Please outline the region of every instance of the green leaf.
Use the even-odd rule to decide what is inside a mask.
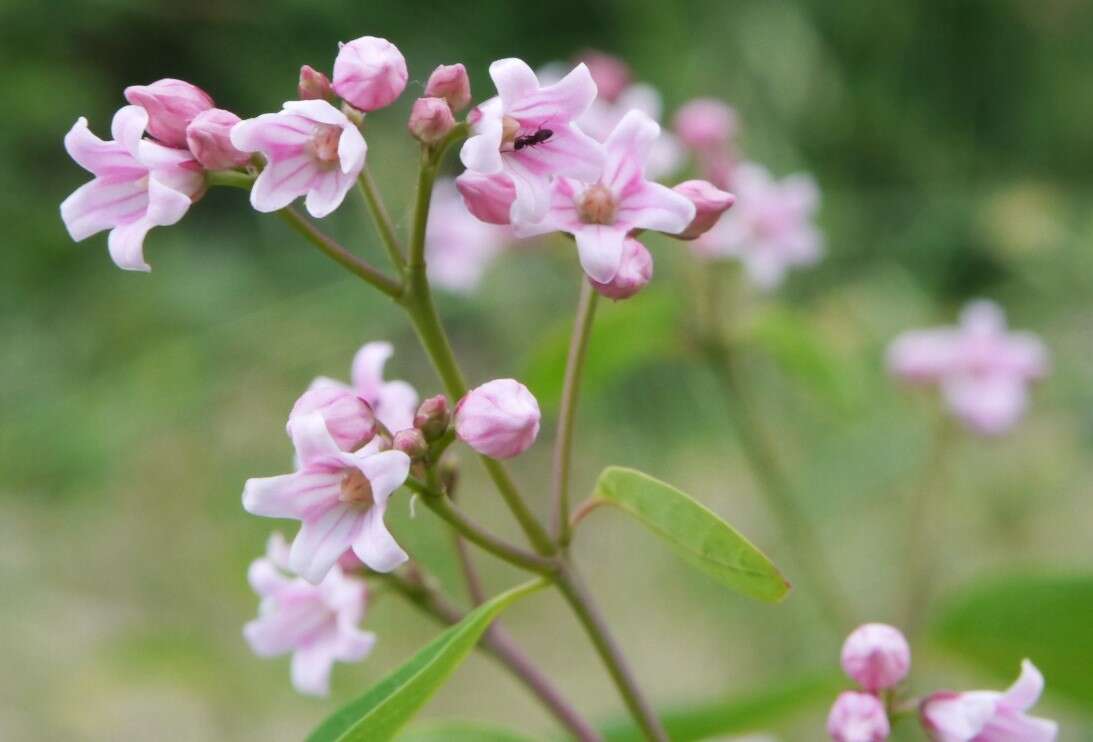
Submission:
[[[778,602],[788,593],[789,583],[767,557],[731,526],[710,510],[680,490],[636,470],[618,467],[609,467],[601,473],[595,488],[595,497],[632,515],[671,545],[683,559],[719,582],[746,595],[769,602]]]
[[[796,681],[744,696],[673,709],[660,713],[660,717],[672,742],[689,742],[711,738],[715,736],[763,731],[784,723],[793,715],[817,706],[829,704],[840,690],[846,687],[846,681],[839,675],[833,674]],[[601,727],[605,742],[635,742],[645,739],[640,730],[626,716]]]
[[[375,742],[391,739],[432,696],[468,655],[495,617],[516,600],[542,587],[545,583],[540,579],[516,587],[491,599],[466,615],[461,622],[449,628],[422,649],[411,659],[368,691],[326,719],[308,738],[309,742],[347,742],[357,740]]]
[[[474,722],[455,721],[447,720],[419,724],[399,735],[398,742],[533,742],[533,738],[522,735],[500,727]]]
[[[1093,643],[1089,637],[1093,607],[1093,574],[1070,574],[1066,575],[1022,575],[996,579],[960,591],[958,596],[944,604],[930,624],[930,638],[948,652],[970,661],[996,676],[1002,688],[1016,678],[1022,658],[1031,659],[1045,675],[1047,691],[1077,702],[1083,708],[1093,708]]]

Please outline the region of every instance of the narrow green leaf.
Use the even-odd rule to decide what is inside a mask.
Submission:
[[[398,736],[398,742],[533,742],[533,738],[525,736],[497,726],[474,722],[454,721],[448,720],[418,724]]]
[[[955,598],[943,605],[930,624],[930,638],[948,652],[972,662],[995,676],[1003,688],[1017,676],[1021,659],[1030,658],[1045,675],[1047,691],[1077,702],[1083,708],[1093,708],[1093,643],[1090,639],[1090,629],[1093,618],[1093,574],[1027,575],[999,578],[961,590]]]
[[[662,711],[659,715],[672,742],[691,742],[721,735],[738,734],[768,730],[773,726],[783,724],[794,715],[814,707],[830,703],[840,690],[846,687],[846,681],[839,675],[833,674],[796,681],[744,696]],[[639,742],[646,738],[629,718],[621,717],[617,720],[601,727],[605,742]]]
[[[789,591],[789,583],[767,557],[731,526],[710,510],[680,490],[636,470],[610,466],[602,472],[596,485],[595,496],[635,517],[653,532],[664,539],[689,563],[721,583],[751,597],[770,602],[780,601]]]
[[[411,659],[364,694],[327,718],[308,738],[309,742],[343,742],[358,741],[380,742],[391,739],[432,696],[468,655],[495,617],[516,600],[542,587],[545,583],[540,579],[516,587],[491,599],[466,615],[460,623],[450,627],[422,649]]]

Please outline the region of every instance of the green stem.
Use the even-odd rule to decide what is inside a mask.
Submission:
[[[569,520],[569,488],[574,426],[581,378],[596,310],[598,294],[582,273],[580,295],[567,360],[554,449],[552,480],[552,518],[553,532],[563,547],[569,543],[572,535]]]
[[[364,199],[393,265],[401,277],[405,272],[405,259],[392,222],[384,204],[381,196],[369,169],[365,167],[358,178],[358,188]]]
[[[208,186],[226,186],[240,188],[248,191],[252,186],[256,178],[256,175],[235,170],[215,170],[213,171],[205,171],[205,181]]]

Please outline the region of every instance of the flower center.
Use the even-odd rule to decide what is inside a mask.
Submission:
[[[511,149],[519,133],[521,127],[518,121],[512,117],[505,115],[502,119],[502,134],[501,149]]]
[[[616,203],[613,195],[607,187],[600,184],[595,184],[586,189],[579,199],[578,212],[581,221],[587,224],[598,224],[605,225],[614,223],[615,219]]]
[[[328,165],[333,165],[339,162],[338,146],[342,132],[342,127],[326,124],[317,125],[310,144],[313,155],[322,163]]]
[[[372,487],[369,481],[362,472],[356,469],[351,469],[341,481],[339,499],[343,502],[370,506],[374,503]]]

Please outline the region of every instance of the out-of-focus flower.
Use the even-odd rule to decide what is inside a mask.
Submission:
[[[418,404],[418,395],[411,385],[401,380],[386,381],[383,376],[384,365],[394,352],[393,346],[384,340],[365,343],[357,352],[352,364],[350,385],[327,377],[316,378],[311,385],[311,390],[329,387],[353,392],[362,398],[372,409],[376,418],[388,431],[395,432],[413,426],[414,415]]]
[[[204,192],[204,183],[201,167],[187,150],[173,149],[142,138],[148,119],[148,112],[140,106],[130,105],[122,108],[115,114],[112,124],[113,141],[103,141],[90,132],[86,118],[80,117],[64,138],[66,152],[81,166],[96,177],[72,193],[60,206],[61,216],[72,239],[80,241],[103,230],[110,230],[108,245],[111,258],[121,269],[145,271],[151,270],[143,258],[143,240],[152,227],[172,225],[183,217],[193,201]]]
[[[1020,677],[1007,691],[938,692],[924,700],[920,708],[921,719],[925,728],[935,742],[1054,742],[1058,732],[1057,722],[1025,714],[1039,699],[1044,686],[1043,676],[1029,660],[1023,660]]]
[[[588,279],[597,293],[614,300],[621,300],[629,298],[636,294],[650,282],[653,274],[653,259],[647,248],[636,239],[629,237],[624,242],[622,259],[619,270],[609,283],[598,283],[590,278]]]
[[[299,398],[290,412],[287,428],[290,435],[294,421],[305,415],[309,415],[317,412],[321,414],[331,435],[340,448],[346,451],[355,451],[370,441],[376,432],[376,415],[368,404],[355,390],[335,384],[313,386]]]
[[[510,215],[512,205],[516,197],[516,192],[511,178],[503,173],[496,173],[492,175],[482,175],[473,171],[467,170],[455,179],[456,185],[468,211],[481,221],[498,225],[507,225],[511,223]]]
[[[649,229],[674,234],[682,232],[695,217],[695,206],[689,199],[660,184],[645,180],[644,165],[648,154],[660,131],[659,125],[640,111],[630,111],[603,145],[607,158],[600,180],[590,184],[568,178],[554,178],[549,209],[539,223],[513,223],[516,236],[529,236],[561,230],[574,235],[582,267],[593,281],[603,284],[610,283],[621,267],[624,239],[633,229]]]
[[[735,196],[718,188],[708,181],[700,180],[689,180],[676,185],[673,190],[691,200],[696,209],[695,217],[685,230],[677,236],[681,240],[694,240],[707,232],[715,226],[722,214],[732,206],[735,201]]]
[[[333,97],[333,90],[329,78],[323,73],[308,65],[303,65],[300,70],[297,92],[299,100],[312,100],[316,99],[329,100]]]
[[[737,120],[734,110],[722,102],[712,98],[699,98],[690,101],[681,107],[677,112],[674,119],[674,128],[682,143],[686,146],[702,152],[709,152],[728,147],[737,130]]]
[[[640,111],[659,123],[662,113],[662,103],[660,94],[650,84],[638,83],[627,87],[611,99],[605,98],[601,93],[577,122],[580,129],[600,142],[604,142],[626,114],[633,110]],[[656,179],[669,175],[679,169],[683,161],[683,151],[677,138],[671,132],[663,130],[650,149],[646,164],[646,174],[651,179]]]
[[[366,587],[364,580],[344,575],[336,564],[317,586],[290,574],[288,547],[280,533],[274,533],[269,540],[266,556],[253,561],[248,572],[248,582],[261,599],[258,617],[244,626],[244,636],[254,652],[263,658],[292,653],[291,674],[293,686],[302,694],[325,696],[329,691],[329,678],[334,662],[359,662],[370,653],[376,641],[375,634],[358,629],[365,611]]]
[[[512,180],[516,196],[511,210],[512,221],[535,222],[542,218],[549,206],[549,184],[552,176],[564,176],[592,182],[599,174],[604,160],[601,146],[572,123],[585,112],[596,96],[596,87],[586,66],[579,65],[561,80],[553,85],[541,86],[534,72],[520,59],[502,59],[491,64],[490,73],[499,95],[476,107],[468,117],[473,134],[462,146],[461,160],[468,169],[483,175],[505,174]]]
[[[455,125],[455,120],[450,107],[445,99],[437,97],[423,97],[417,99],[413,104],[407,127],[412,136],[422,143],[431,145],[440,141]]]
[[[466,107],[471,102],[471,91],[469,77],[463,64],[459,63],[452,65],[440,65],[431,74],[425,86],[425,96],[442,98],[447,101],[452,111],[459,111]]]
[[[210,96],[198,87],[181,80],[166,78],[144,86],[128,86],[123,93],[129,103],[144,108],[148,113],[147,133],[168,147],[183,148],[187,147],[186,128],[200,112],[213,108],[215,104]]]
[[[230,111],[214,108],[203,111],[193,118],[186,130],[186,140],[189,150],[202,167],[213,170],[233,168],[246,164],[249,160],[250,155],[237,149],[232,145],[230,134],[233,127],[240,122],[240,118]]]
[[[632,73],[629,67],[621,58],[596,50],[587,50],[580,55],[579,60],[588,67],[593,80],[596,84],[599,98],[608,102],[615,102],[631,84]]]
[[[909,672],[911,661],[911,652],[909,644],[903,634],[893,626],[877,623],[870,623],[859,626],[847,638],[841,650],[841,663],[844,671],[864,689],[871,692],[889,689],[901,682]]]
[[[231,141],[236,148],[245,152],[262,152],[268,162],[251,189],[251,203],[256,210],[268,213],[286,207],[296,198],[305,195],[308,213],[317,218],[325,217],[339,206],[364,166],[367,146],[358,128],[340,111],[324,100],[286,101],[281,112],[266,114],[240,122],[231,131]]]
[[[402,93],[409,78],[405,59],[397,47],[385,39],[369,36],[365,36],[341,45],[334,65],[332,86],[335,92],[351,105],[360,110],[367,112],[386,107],[395,101]]]
[[[389,572],[408,559],[386,527],[383,520],[389,496],[404,483],[409,473],[410,459],[401,451],[381,450],[382,440],[378,435],[368,445],[353,453],[343,451],[330,434],[322,414],[316,412],[296,417],[290,428],[298,463],[298,470],[288,475],[248,479],[242,495],[245,511],[260,516],[301,520],[302,525],[291,547],[289,562],[292,570],[313,584],[319,584],[347,549],[351,548],[364,564],[379,572]]]
[[[774,180],[766,169],[756,164],[746,163],[736,167],[732,181],[736,200],[733,206],[710,231],[692,243],[697,255],[709,258],[735,257],[741,260],[750,279],[762,289],[772,289],[781,283],[788,268],[815,264],[822,256],[822,239],[812,220],[818,204],[818,191],[811,177],[800,175],[789,176],[779,181]]]
[[[436,285],[453,292],[468,293],[476,288],[487,268],[504,248],[511,236],[511,230],[481,221],[471,214],[451,180],[438,181],[434,191],[425,235],[428,276]]]
[[[847,691],[839,695],[830,711],[827,722],[827,732],[835,742],[884,742],[890,734],[890,725],[884,705],[877,697],[866,693]]]
[[[470,391],[460,400],[455,409],[454,418],[457,436],[479,453],[495,459],[507,459],[521,454],[533,444],[539,431],[541,415],[537,400],[525,386],[512,379],[498,379],[486,383]]]
[[[1048,354],[1039,338],[1032,333],[1008,331],[1003,310],[992,302],[980,300],[969,303],[962,312],[958,326],[904,332],[894,340],[888,349],[888,365],[891,372],[908,381],[940,384],[947,404],[956,415],[975,431],[988,435],[999,435],[1011,428],[1027,409],[1028,382],[1044,377],[1049,369]]]

